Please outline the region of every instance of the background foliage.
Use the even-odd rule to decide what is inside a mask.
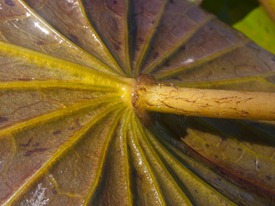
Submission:
[[[242,1],[234,0],[204,0],[201,6],[207,10],[215,14],[220,19],[226,23],[232,25],[237,29],[242,32],[248,37],[264,48],[273,53],[275,53],[275,45],[274,41],[275,37],[275,22],[271,18],[265,9],[260,5],[258,1],[254,0],[240,0]]]

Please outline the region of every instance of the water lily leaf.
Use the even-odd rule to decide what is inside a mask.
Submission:
[[[41,1],[27,0],[26,2],[34,9],[36,10],[39,15],[43,17],[46,21],[75,44],[84,49],[115,70],[120,70],[120,69],[104,44],[89,21],[84,10],[82,2],[77,0],[73,1]],[[75,18],[71,18],[72,15]]]
[[[132,105],[132,93],[135,87],[135,78],[142,73],[146,73],[165,83],[189,87],[212,88],[275,92],[275,56],[261,48],[241,34],[198,7],[183,0],[168,1],[164,0],[142,1],[132,0],[85,0],[35,1],[8,0],[0,2],[0,179],[0,204],[5,205],[270,205],[274,204],[275,184],[275,122],[235,120],[226,120],[151,113],[148,122],[141,121]]]
[[[235,24],[234,27],[245,34],[251,39],[264,48],[275,54],[274,36],[275,36],[275,24],[262,7],[259,7],[255,9],[249,14],[241,21]]]
[[[151,41],[153,36],[157,30],[156,29],[160,22],[162,16],[166,7],[167,1],[159,0],[147,1],[134,1],[133,6],[134,4],[134,14],[132,24],[130,24],[131,30],[134,34],[132,50],[133,50],[132,67],[135,72],[135,75],[137,75],[142,62],[143,62],[147,50],[146,46],[148,46],[150,41]]]
[[[70,61],[76,62],[80,64],[102,70],[110,71],[109,67],[106,67],[105,64],[100,61],[93,56],[86,52],[81,48],[67,39],[59,32],[52,27],[46,21],[41,18],[29,8],[27,4],[20,1],[10,1],[13,3],[1,3],[1,12],[0,19],[1,17],[0,29],[1,31],[0,40],[25,47],[31,49],[38,51]]]
[[[115,57],[121,67],[126,73],[130,74],[130,66],[129,45],[129,41],[130,41],[128,33],[129,27],[128,21],[128,17],[130,6],[130,2],[126,0],[122,1],[116,1],[108,0],[103,3],[99,0],[92,1],[86,0],[88,1],[83,1],[84,7],[86,12],[92,23],[96,28],[102,39],[105,41],[111,52]]]
[[[179,49],[182,44],[188,40],[201,26],[205,24],[212,19],[212,16],[201,10],[195,9],[198,8],[194,5],[184,1],[183,2],[173,1],[168,4],[157,29],[157,32],[150,46],[150,52],[147,58],[147,60],[144,66],[143,72],[147,73],[152,71],[170,55]],[[164,38],[167,41],[163,41]]]

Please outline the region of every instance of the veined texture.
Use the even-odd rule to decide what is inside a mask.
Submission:
[[[139,120],[131,104],[132,92],[136,78],[142,73],[148,74],[168,84],[201,88],[214,88],[256,91],[275,91],[275,57],[257,46],[242,35],[224,24],[211,15],[184,0],[8,0],[0,0],[0,204],[6,205],[187,205],[275,205],[275,126],[273,122],[226,120],[159,114],[150,114],[151,121],[146,125]]]

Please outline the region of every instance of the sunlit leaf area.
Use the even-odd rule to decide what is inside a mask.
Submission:
[[[275,54],[275,46],[274,42],[275,32],[275,23],[264,9],[263,7],[259,7],[255,9],[246,17],[246,18],[239,22],[234,25],[235,28],[245,33],[249,38],[253,40],[258,44],[274,54]]]
[[[0,0],[0,205],[46,205],[247,205],[275,205],[275,124],[271,121],[259,121],[237,120],[182,116],[171,114],[146,113],[132,106],[136,81],[140,74],[150,75],[163,84],[196,88],[206,88],[231,90],[275,92],[275,56],[261,48],[242,34],[219,20],[212,14],[185,0]]]

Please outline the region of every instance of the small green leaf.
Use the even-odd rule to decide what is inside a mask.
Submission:
[[[242,20],[234,25],[235,28],[242,32],[255,42],[269,51],[275,54],[275,46],[274,42],[275,32],[275,24],[262,7],[259,7],[255,9]]]

